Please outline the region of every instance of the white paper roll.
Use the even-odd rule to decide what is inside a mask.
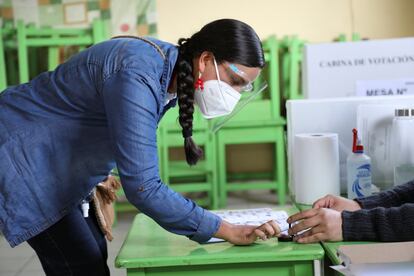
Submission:
[[[295,199],[297,203],[304,204],[312,204],[316,200],[328,194],[340,195],[340,189],[339,155],[338,144],[338,135],[335,133],[315,133],[313,134],[301,134],[295,135],[294,146],[294,153],[293,160],[294,164],[293,179],[295,186]]]

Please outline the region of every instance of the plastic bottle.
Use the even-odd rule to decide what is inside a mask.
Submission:
[[[353,128],[353,148],[347,159],[347,190],[348,198],[351,199],[369,196],[372,194],[372,188],[371,165],[371,158],[364,154],[364,150],[363,146],[358,141],[357,130]]]
[[[410,109],[395,109],[395,116],[393,120],[392,132],[393,138],[392,152],[394,157],[393,159],[394,173],[394,186],[406,183],[414,179],[414,146],[413,142],[414,128],[414,119],[413,114],[410,113]],[[414,110],[411,110],[411,113],[413,113]]]

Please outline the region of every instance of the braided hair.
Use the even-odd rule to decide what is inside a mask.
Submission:
[[[178,41],[179,47],[179,55],[177,63],[177,93],[179,109],[179,122],[182,128],[182,132],[184,140],[184,146],[187,163],[190,165],[194,165],[203,156],[203,152],[200,147],[198,147],[192,138],[193,123],[194,103],[194,82],[192,60],[192,56],[188,47],[189,39],[181,39]]]
[[[194,166],[203,155],[203,152],[192,139],[194,105],[194,82],[193,59],[200,56],[204,51],[208,51],[212,53],[219,65],[225,61],[236,63],[249,67],[256,67],[263,68],[265,64],[262,46],[259,37],[250,26],[240,21],[232,19],[221,19],[212,22],[206,25],[199,31],[189,38],[181,38],[178,42],[178,59],[174,70],[177,76],[177,92],[179,111],[179,122],[182,128],[182,134],[184,138],[184,146],[187,163]]]

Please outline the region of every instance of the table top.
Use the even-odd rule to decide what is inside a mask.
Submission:
[[[322,247],[319,243],[306,245],[293,242],[279,242],[275,237],[266,241],[260,241],[248,246],[236,246],[226,242],[203,244],[199,244],[190,240],[186,237],[173,234],[168,232],[162,228],[146,215],[142,214],[138,214],[135,218],[128,234],[121,248],[115,261],[116,266],[122,268],[136,268],[191,265],[213,264],[236,263],[269,262],[319,260],[324,257],[324,251]],[[289,213],[294,213],[297,209],[290,207],[284,209]]]

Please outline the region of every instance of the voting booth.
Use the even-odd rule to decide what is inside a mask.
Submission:
[[[303,86],[305,98],[312,99],[358,96],[372,96],[405,95],[414,93],[414,38],[403,38],[401,39],[375,40],[351,42],[313,44],[306,44],[304,48],[302,68]]]

